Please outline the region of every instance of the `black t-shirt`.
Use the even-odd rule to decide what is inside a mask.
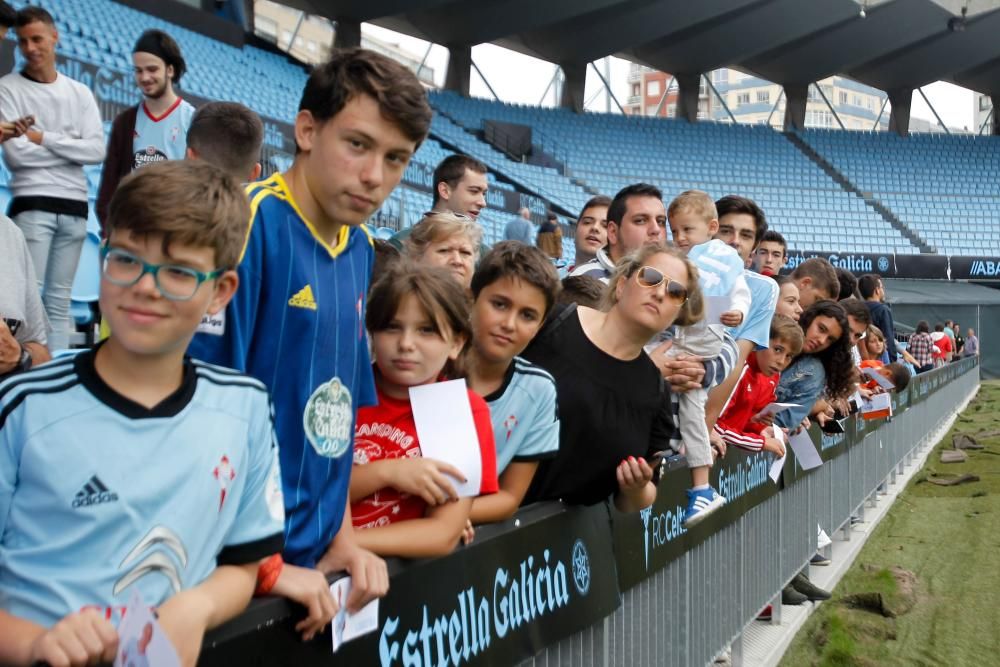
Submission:
[[[544,500],[561,499],[572,504],[596,504],[617,491],[616,466],[628,456],[642,457],[667,449],[674,426],[670,413],[668,391],[658,370],[645,353],[630,361],[623,361],[606,354],[589,340],[583,330],[575,306],[552,317],[522,356],[545,369],[556,379],[560,420],[560,445],[557,457],[541,462],[524,499],[524,504]]]

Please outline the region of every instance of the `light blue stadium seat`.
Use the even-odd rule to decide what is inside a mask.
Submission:
[[[73,302],[92,303],[98,301],[100,285],[100,238],[97,234],[88,232],[85,238],[76,272],[74,278],[71,294]]]
[[[852,248],[873,252],[888,248],[911,254],[920,251],[871,206],[843,189],[782,134],[765,127],[588,113],[464,98],[452,92],[436,91],[429,95],[436,112],[429,138],[414,157],[413,164],[431,168],[456,149],[484,161],[490,169],[490,188],[536,195],[557,208],[574,215],[594,191],[610,195],[631,182],[646,181],[661,186],[666,200],[695,186],[715,197],[733,193],[752,197],[763,205],[773,226],[807,250]],[[949,251],[972,248],[983,254],[1000,254],[1000,235],[994,235],[1000,199],[1000,138],[914,135],[906,139],[885,133],[808,130],[798,135],[863,191],[870,192],[927,242]],[[190,66],[182,90],[211,99],[232,99],[246,104],[265,117],[292,122],[307,72],[279,55],[251,47],[236,48],[110,0],[44,0],[57,11],[65,54],[126,74],[130,71],[128,53],[140,31],[152,27],[168,30],[180,43]],[[560,162],[565,170],[513,161],[478,137],[485,119],[530,125],[534,143]],[[430,206],[430,196],[403,185],[378,212],[394,225],[412,225]],[[499,238],[509,213],[491,211],[482,218],[487,239]],[[88,170],[89,197],[95,198],[100,169]],[[965,235],[931,236],[931,231],[970,230]],[[9,183],[9,173],[0,165],[0,187]],[[0,205],[10,194],[0,189]]]

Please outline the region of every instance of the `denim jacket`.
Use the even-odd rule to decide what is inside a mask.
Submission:
[[[801,355],[781,374],[780,381],[776,391],[776,401],[797,404],[801,407],[787,409],[775,415],[775,421],[779,426],[791,429],[796,428],[809,413],[812,407],[821,394],[826,384],[825,370],[820,359],[811,355]]]

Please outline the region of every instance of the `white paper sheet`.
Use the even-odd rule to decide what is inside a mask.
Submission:
[[[769,475],[772,481],[776,484],[778,484],[783,468],[785,460],[787,456],[787,449],[784,457],[777,458],[773,461],[769,471]],[[774,428],[774,435],[777,440],[783,444],[785,444],[784,432],[779,428]]]
[[[703,296],[704,312],[705,321],[709,324],[721,324],[721,315],[725,312],[731,310],[731,299],[729,295],[721,296]]]
[[[789,444],[803,470],[807,470],[821,466],[823,462],[807,431],[803,430],[797,434],[789,437]]]
[[[874,368],[865,368],[861,370],[865,375],[876,382],[879,386],[887,391],[893,390],[896,385],[876,371],[878,370]]]
[[[466,483],[456,480],[456,490],[460,497],[474,497],[480,494],[482,475],[482,456],[474,423],[465,379],[428,384],[410,388],[409,394],[422,455],[426,458],[434,459],[452,464],[466,476]]]
[[[755,415],[754,419],[757,420],[768,415],[774,415],[786,409],[790,408],[799,407],[799,404],[772,402],[767,405],[759,412]]]
[[[338,605],[338,612],[331,621],[332,652],[336,653],[342,644],[378,629],[378,598],[374,599],[353,615],[346,610],[346,603],[352,584],[352,577],[344,577],[330,585],[330,591]]]
[[[122,621],[118,628],[119,646],[113,665],[117,667],[180,667],[180,661],[175,649],[151,611],[150,606],[144,603],[138,590],[133,590]]]

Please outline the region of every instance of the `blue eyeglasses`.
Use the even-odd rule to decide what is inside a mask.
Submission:
[[[165,298],[175,301],[187,301],[193,297],[202,283],[219,277],[226,269],[218,269],[209,273],[203,273],[188,267],[166,264],[150,264],[130,252],[117,248],[111,248],[105,245],[101,247],[102,273],[105,279],[116,285],[125,287],[134,285],[147,273],[151,274],[159,291]]]

